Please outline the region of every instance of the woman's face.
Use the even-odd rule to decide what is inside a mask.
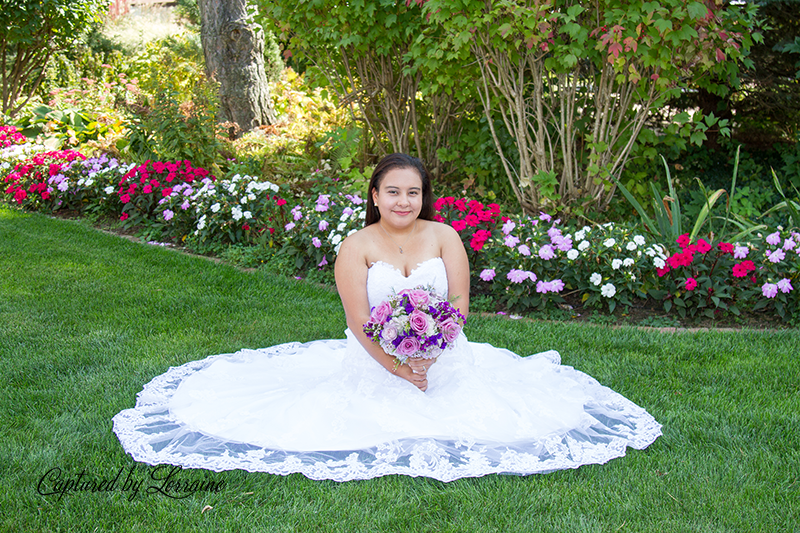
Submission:
[[[378,190],[372,189],[373,203],[378,207],[381,217],[381,222],[400,228],[408,227],[416,220],[422,208],[423,197],[422,192],[422,180],[416,170],[408,168],[397,168],[388,171],[380,182]]]

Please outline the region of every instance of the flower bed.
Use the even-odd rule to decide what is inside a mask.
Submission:
[[[447,196],[435,201],[435,219],[450,225],[459,233],[470,258],[473,291],[495,307],[522,312],[552,308],[576,296],[583,305],[612,312],[645,299],[659,303],[666,312],[685,317],[716,317],[765,310],[791,322],[797,319],[800,297],[800,233],[778,229],[765,236],[755,235],[746,242],[710,242],[701,238],[692,243],[686,234],[675,243],[656,242],[633,226],[611,223],[573,228],[543,212],[537,217],[503,214],[500,205]],[[343,239],[363,227],[364,201],[359,195],[332,191],[291,199],[277,185],[238,173],[220,180],[187,162],[150,161],[141,166],[124,165],[106,156],[88,158],[76,151],[30,153],[24,144],[0,148],[0,161],[6,202],[26,209],[48,211],[68,209],[117,216],[125,228],[135,228],[148,240],[159,238],[217,252],[232,244],[257,245],[268,251],[267,258],[278,256],[285,274],[331,278],[336,254]],[[341,185],[332,179],[331,189]]]

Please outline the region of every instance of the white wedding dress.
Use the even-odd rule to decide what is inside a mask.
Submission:
[[[470,342],[462,335],[428,371],[429,388],[425,393],[377,364],[348,330],[347,339],[284,344],[268,348],[214,356],[173,368],[149,382],[139,394],[135,408],[122,411],[114,417],[114,430],[126,451],[137,461],[219,471],[237,469],[287,475],[299,472],[312,479],[355,480],[394,474],[429,477],[444,481],[495,473],[530,474],[602,463],[625,454],[627,446],[643,450],[661,434],[660,425],[645,410],[581,372],[560,364],[559,353],[552,351],[523,358],[490,345]],[[387,263],[377,262],[369,269],[367,286],[370,305],[381,303],[394,291],[428,284],[444,295],[448,288],[443,260],[436,258],[422,263],[407,277]]]

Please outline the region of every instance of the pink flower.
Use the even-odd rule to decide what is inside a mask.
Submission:
[[[537,293],[546,293],[550,290],[550,286],[549,282],[544,282],[543,280],[539,280],[537,283],[536,288]]]
[[[407,357],[412,356],[419,351],[420,347],[419,341],[414,337],[405,337],[400,343],[397,347],[397,352],[399,355]]]
[[[701,254],[705,254],[712,249],[712,247],[708,242],[701,238],[702,239],[698,239],[697,246],[697,251],[701,253]]]
[[[480,273],[479,277],[484,281],[488,282],[493,280],[496,275],[496,271],[492,268],[488,268],[490,269],[485,269]]]
[[[749,252],[749,248],[746,246],[735,245],[733,255],[735,259],[743,259],[747,256]]]
[[[556,292],[556,293],[560,292],[564,289],[565,285],[563,281],[561,279],[557,279],[550,282],[551,286],[551,292]]]
[[[285,231],[289,231],[293,229],[295,226],[296,225],[292,222],[290,222],[285,225]]]
[[[777,284],[765,283],[762,287],[762,293],[765,297],[769,299],[773,298],[777,295],[778,289]]]
[[[787,278],[783,278],[783,279],[779,281],[776,285],[777,285],[778,289],[780,289],[782,293],[787,293],[792,292],[793,288],[789,279]]]
[[[769,255],[769,261],[773,263],[778,263],[784,259],[785,257],[785,253],[782,249],[778,249],[774,251]]]
[[[411,305],[417,308],[424,305],[428,304],[430,300],[430,297],[427,291],[419,289],[413,289],[407,292]]]
[[[315,237],[312,239],[312,243],[316,248],[320,248],[321,246],[321,242],[319,238]]]
[[[372,321],[380,324],[385,323],[392,313],[392,308],[389,302],[384,301],[374,308],[373,308],[370,319]]]
[[[423,334],[428,328],[428,324],[426,316],[421,310],[415,309],[409,316],[409,324],[412,330],[419,334]]]
[[[518,238],[512,235],[507,235],[507,236],[504,240],[504,244],[509,247],[513,248],[520,242]]]
[[[396,327],[390,324],[386,324],[381,332],[381,336],[385,341],[390,342],[394,341],[398,337],[398,332]]]
[[[319,231],[325,231],[329,225],[327,221],[323,220],[322,219],[319,223],[318,227]]]
[[[688,233],[686,233],[679,236],[676,240],[677,244],[683,249],[690,245],[691,241]]]
[[[540,220],[547,222],[549,222],[553,219],[552,218],[550,215],[540,211],[539,221]]]
[[[504,223],[502,230],[505,235],[509,235],[513,230],[516,226],[516,225],[513,221],[509,220]]]
[[[516,269],[512,269],[507,275],[507,279],[513,283],[522,283],[528,276],[526,271]]]
[[[543,246],[539,249],[539,254],[538,252],[539,257],[545,260],[551,260],[555,255],[554,250],[552,246],[548,244]]]
[[[769,235],[765,239],[767,243],[771,245],[776,246],[780,243],[781,238],[780,237],[780,232],[776,232]]]
[[[324,266],[329,264],[326,256],[323,256],[322,262],[318,263],[318,267],[322,268]]]
[[[120,216],[120,220],[123,221],[127,220],[129,218],[129,214],[128,213],[124,213]]]
[[[688,277],[685,282],[685,287],[687,291],[692,291],[696,288],[698,284],[695,278],[689,277]]]
[[[451,222],[451,226],[457,231],[461,231],[465,229],[467,225],[466,221],[462,220],[455,220]]]
[[[144,194],[148,194],[152,192],[152,188],[150,184],[146,184],[143,188],[142,191]]]
[[[524,245],[519,246],[518,251],[524,256],[530,256],[531,252],[528,246],[523,244]]]
[[[790,238],[789,238],[784,241],[783,248],[785,250],[793,250],[796,245],[795,241]]]
[[[165,221],[169,221],[173,218],[174,214],[175,213],[171,210],[168,209],[163,212],[163,217]]]
[[[121,203],[125,204],[130,202],[131,198],[129,194],[123,194],[120,198]]]
[[[725,242],[721,242],[717,245],[720,252],[724,253],[733,254],[734,250],[733,244]]]
[[[461,330],[461,326],[454,320],[451,318],[444,321],[440,326],[440,331],[446,342],[450,343],[456,340]]]

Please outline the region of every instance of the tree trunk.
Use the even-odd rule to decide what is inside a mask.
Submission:
[[[208,76],[220,83],[220,104],[221,120],[236,123],[242,131],[248,131],[260,125],[276,123],[276,118],[272,106],[264,62],[264,34],[262,29],[254,23],[248,12],[246,0],[198,0],[201,16],[201,37]]]

